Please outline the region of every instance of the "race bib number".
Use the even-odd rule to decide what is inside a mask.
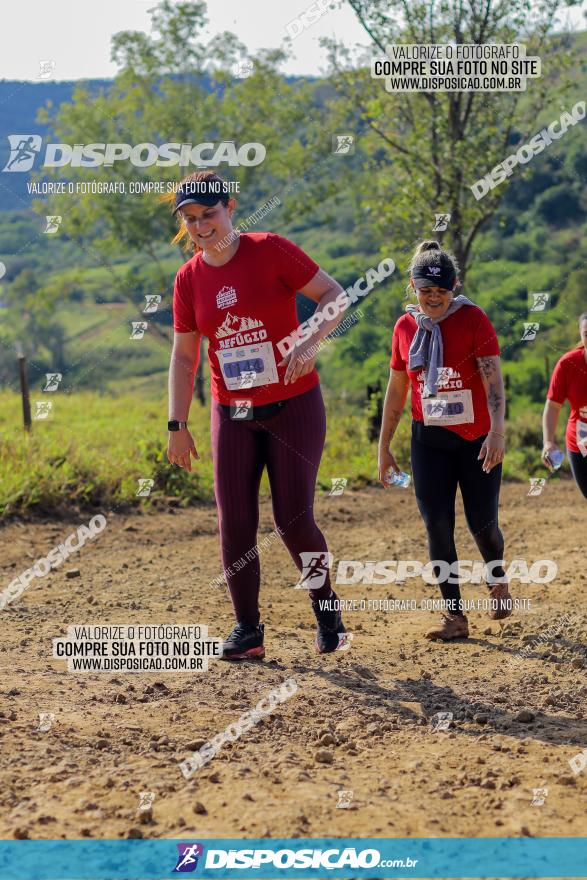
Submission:
[[[441,392],[435,398],[422,398],[422,411],[425,425],[435,425],[439,426],[450,425],[456,425],[474,422],[474,414],[472,400],[472,394],[470,389]]]
[[[220,350],[216,352],[226,387],[229,391],[234,391],[277,383],[278,379],[277,367],[271,342],[264,342],[227,350]]]
[[[587,457],[587,422],[583,422],[578,420],[576,424],[576,442],[579,449],[583,457]]]

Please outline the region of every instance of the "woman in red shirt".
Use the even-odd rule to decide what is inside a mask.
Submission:
[[[434,241],[425,241],[418,246],[410,265],[410,285],[417,298],[417,305],[407,305],[407,313],[398,320],[393,330],[390,378],[385,399],[379,448],[379,478],[387,488],[389,471],[399,469],[390,447],[411,385],[412,418],[411,462],[417,503],[427,530],[430,556],[446,609],[438,626],[429,630],[426,637],[445,640],[468,636],[468,621],[462,611],[456,546],[454,540],[456,490],[460,487],[468,526],[487,566],[493,620],[510,616],[512,603],[503,566],[504,539],[498,525],[498,502],[505,445],[504,428],[505,399],[496,332],[484,312],[465,297],[453,295],[458,282],[457,261]]]
[[[169,375],[169,462],[191,471],[191,457],[200,458],[187,424],[202,336],[207,337],[212,391],[211,427],[215,493],[218,506],[222,559],[237,623],[224,643],[223,658],[228,660],[264,656],[264,631],[258,605],[260,573],[257,543],[259,485],[263,469],[267,467],[276,527],[302,575],[300,586],[308,587],[317,624],[316,649],[321,653],[332,652],[345,644],[345,630],[329,578],[329,556],[325,539],[314,520],[313,505],[316,478],[325,439],[325,412],[315,365],[318,342],[337,325],[341,311],[331,307],[343,289],[294,243],[271,233],[240,234],[233,229],[232,218],[236,204],[222,178],[211,171],[192,173],[182,182],[175,196],[175,212],[181,220],[176,241],[189,236],[195,253],[176,273],[173,298],[174,342]],[[296,291],[318,302],[324,319],[311,338],[295,346],[281,361],[279,343],[297,330]]]
[[[576,348],[562,356],[556,365],[552,375],[543,416],[543,444],[542,460],[552,472],[557,466],[556,457],[562,455],[555,441],[555,433],[562,405],[568,399],[570,403],[571,410],[566,430],[566,445],[572,472],[578,488],[587,499],[587,311],[579,317],[580,344]]]

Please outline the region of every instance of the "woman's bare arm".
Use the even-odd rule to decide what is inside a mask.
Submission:
[[[175,332],[169,371],[169,420],[187,421],[193,395],[194,379],[199,362],[201,334],[197,332],[183,333]],[[178,431],[169,432],[167,456],[170,462],[191,472],[191,457],[199,458],[193,438],[188,428],[183,428]]]
[[[477,363],[479,367],[487,398],[487,404],[491,422],[491,430],[504,434],[505,414],[505,391],[499,356],[486,357],[477,358]]]
[[[384,486],[388,486],[384,478],[390,467],[399,472],[399,468],[391,451],[390,446],[403,412],[409,388],[410,381],[407,371],[399,371],[391,369],[384,402],[378,452],[378,462],[379,478]]]
[[[199,362],[200,352],[201,334],[196,332],[182,333],[175,332],[169,371],[169,420],[187,421],[193,393],[195,375]]]

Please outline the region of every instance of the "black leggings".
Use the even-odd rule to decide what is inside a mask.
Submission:
[[[587,457],[583,457],[580,453],[573,452],[567,449],[571,470],[576,483],[579,489],[585,498],[587,498]]]
[[[414,421],[412,425],[411,460],[415,492],[419,509],[427,529],[430,559],[447,562],[451,566],[458,558],[454,539],[456,490],[460,486],[467,524],[476,542],[485,563],[503,559],[504,539],[498,525],[498,508],[502,469],[501,463],[486,474],[482,469],[482,460],[477,460],[485,436],[469,442],[455,433],[439,426],[426,426],[421,422]],[[443,599],[450,603],[448,607],[452,613],[461,613],[459,584],[440,579],[439,585]],[[504,569],[496,564],[491,571],[495,579],[505,577]],[[434,567],[435,577],[440,573],[440,568]]]

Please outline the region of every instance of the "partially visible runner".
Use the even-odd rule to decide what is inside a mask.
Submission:
[[[314,521],[313,508],[316,477],[325,440],[326,419],[316,366],[316,342],[333,330],[340,318],[326,319],[313,337],[276,364],[276,344],[297,329],[296,298],[297,290],[324,307],[335,300],[343,289],[297,246],[279,235],[263,232],[238,235],[231,224],[236,202],[223,191],[224,181],[219,175],[209,171],[190,174],[177,190],[174,214],[179,214],[180,228],[174,241],[191,240],[195,254],[176,273],[173,298],[174,342],[169,375],[169,462],[191,471],[191,457],[200,458],[187,425],[202,337],[207,337],[212,392],[211,427],[215,493],[218,509],[222,560],[237,623],[222,647],[224,660],[264,656],[264,626],[260,623],[259,600],[260,572],[257,543],[259,512],[259,486],[263,470],[267,466],[275,524],[299,571],[303,570],[301,553],[309,553],[320,583],[309,591],[317,624],[316,649],[321,653],[333,652],[345,644],[345,630],[330,583],[326,540]],[[244,399],[253,403],[248,409],[236,404]]]
[[[385,477],[390,468],[399,471],[390,445],[402,415],[410,383],[412,414],[411,462],[417,503],[426,527],[431,561],[446,562],[444,576],[439,565],[432,566],[445,602],[440,625],[428,630],[426,638],[446,640],[469,636],[468,621],[462,610],[454,536],[456,490],[460,486],[467,523],[487,566],[492,619],[502,619],[510,615],[512,603],[503,564],[504,539],[498,525],[498,504],[505,444],[504,428],[505,398],[496,333],[486,313],[463,295],[455,296],[453,291],[459,283],[456,259],[433,240],[421,242],[410,263],[410,285],[419,303],[406,306],[406,313],[395,324],[392,340],[391,371],[385,399],[379,447],[379,478],[385,487],[390,487]],[[450,575],[446,574],[447,566],[453,566]]]
[[[542,460],[552,472],[557,464],[551,459],[561,452],[554,439],[562,405],[568,399],[571,409],[566,429],[566,446],[572,473],[576,483],[583,496],[587,499],[587,312],[583,312],[579,318],[579,329],[581,340],[577,347],[563,355],[556,364],[552,376],[543,415],[543,445]]]

